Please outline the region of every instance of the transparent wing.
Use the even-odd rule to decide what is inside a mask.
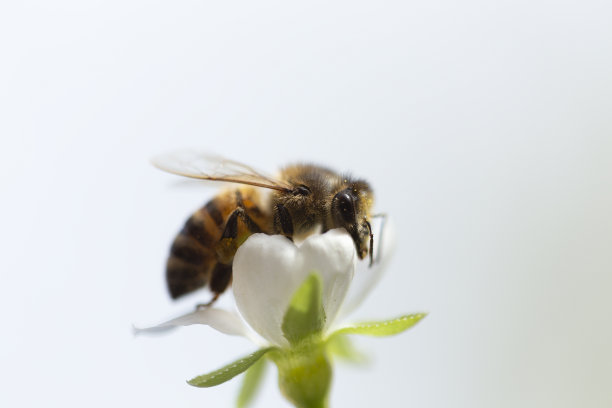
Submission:
[[[292,190],[292,186],[287,182],[273,178],[264,174],[245,164],[215,155],[198,152],[186,151],[180,151],[172,153],[161,155],[152,160],[153,165],[162,170],[170,173],[201,180],[218,181],[251,185],[259,187],[283,191],[287,191]]]

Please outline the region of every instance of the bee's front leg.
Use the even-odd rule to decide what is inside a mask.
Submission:
[[[275,233],[278,233],[285,236],[292,241],[293,241],[292,237],[294,233],[293,221],[291,216],[289,212],[286,207],[282,204],[276,204],[275,208],[273,220],[274,228]]]

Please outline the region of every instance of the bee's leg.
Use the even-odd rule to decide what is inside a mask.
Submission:
[[[232,260],[235,253],[238,248],[247,237],[254,233],[261,232],[261,228],[254,222],[242,207],[239,207],[231,213],[226,222],[226,224],[220,240],[217,245],[217,252],[220,262],[231,265]],[[249,232],[238,237],[238,221],[240,219],[246,226]]]
[[[211,273],[209,286],[214,295],[212,299],[207,303],[197,305],[197,309],[203,308],[211,306],[228,287],[232,278],[232,264],[233,258],[238,248],[251,234],[261,232],[261,228],[251,219],[242,205],[242,201],[239,199],[239,207],[234,210],[227,219],[221,238],[216,245],[216,249],[218,257],[218,261]],[[249,231],[241,233],[240,238],[238,235],[238,223],[239,219],[243,222]]]
[[[204,309],[213,305],[216,301],[220,295],[220,293],[215,293],[213,297],[209,302],[205,303],[200,303],[196,305],[196,310]]]
[[[275,232],[285,236],[292,241],[293,241],[292,237],[294,233],[293,222],[291,216],[285,206],[281,204],[276,204],[275,208],[273,220],[274,230]]]
[[[215,266],[213,270],[211,275],[210,286],[211,291],[216,294],[214,300],[222,293],[226,290],[231,281],[232,275],[232,264],[223,264],[219,262]]]
[[[212,299],[208,302],[203,304],[198,304],[195,309],[205,308],[211,306],[227,288],[231,282],[232,274],[232,264],[225,264],[218,262],[212,271],[209,286],[214,295]]]

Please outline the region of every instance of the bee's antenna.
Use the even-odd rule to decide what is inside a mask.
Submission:
[[[374,235],[372,232],[371,226],[369,220],[368,222],[366,218],[365,222],[368,228],[370,237],[370,246],[369,250],[370,256],[370,262],[369,266],[372,267],[374,261],[373,254],[373,250],[374,242],[373,237],[374,239]]]

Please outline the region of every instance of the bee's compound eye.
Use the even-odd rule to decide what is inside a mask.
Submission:
[[[341,217],[345,222],[354,222],[355,218],[354,202],[351,194],[348,191],[344,190],[335,195],[334,200],[336,202],[336,206],[335,206]]]

